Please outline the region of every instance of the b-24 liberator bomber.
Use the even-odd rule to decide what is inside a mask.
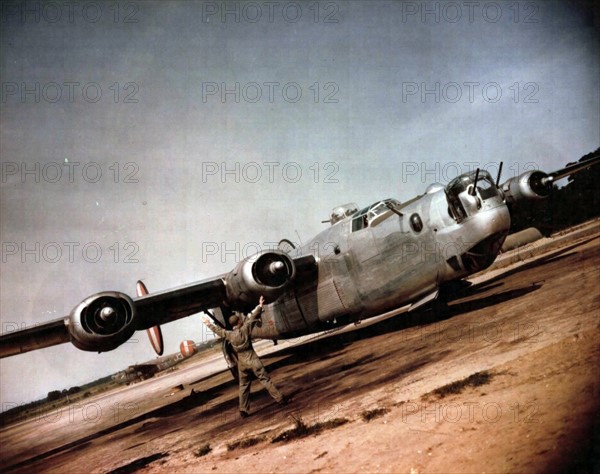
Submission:
[[[162,354],[163,342],[160,325],[204,311],[221,327],[228,328],[228,317],[233,311],[248,312],[262,295],[267,299],[261,321],[252,332],[253,337],[277,340],[318,332],[361,320],[410,304],[410,309],[442,301],[448,286],[488,267],[497,257],[511,224],[510,208],[520,201],[546,198],[551,192],[555,181],[597,164],[600,156],[596,156],[551,173],[529,171],[500,184],[502,165],[495,180],[487,171],[478,169],[458,176],[445,185],[431,184],[423,194],[403,203],[395,199],[384,199],[362,209],[351,203],[334,208],[328,221],[331,225],[298,249],[288,240],[282,240],[278,249],[264,250],[239,262],[231,272],[216,277],[152,294],[138,281],[136,298],[117,291],[105,291],[89,296],[76,306],[69,315],[31,328],[0,335],[0,358],[71,341],[78,349],[100,352],[110,351],[124,343],[137,331],[146,329],[157,354]],[[230,365],[236,360],[230,348],[224,345],[224,355]]]

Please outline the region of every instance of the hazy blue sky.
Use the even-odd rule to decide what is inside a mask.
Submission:
[[[495,173],[498,161],[505,161],[505,177],[533,166],[551,171],[599,147],[600,141],[598,17],[575,2],[481,2],[470,7],[463,2],[398,2],[380,1],[336,2],[80,2],[69,7],[61,2],[2,2],[1,35],[1,232],[2,256],[0,317],[3,332],[22,324],[25,328],[66,314],[85,297],[102,289],[134,293],[135,281],[143,277],[151,292],[227,272],[250,250],[285,238],[304,241],[320,230],[332,207],[352,200],[362,206],[386,196],[407,200],[435,181],[444,182],[478,165]],[[143,333],[135,341],[107,354],[84,353],[67,344],[0,361],[2,407],[45,396],[48,391],[77,385],[154,357]],[[163,327],[167,352],[176,351],[181,340],[207,338],[197,315]]]

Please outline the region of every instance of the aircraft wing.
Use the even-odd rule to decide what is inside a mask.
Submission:
[[[507,203],[510,204],[521,200],[532,199],[543,199],[550,195],[552,191],[554,183],[561,179],[575,174],[596,165],[600,163],[600,154],[595,153],[575,163],[570,164],[565,167],[555,171],[547,173],[537,170],[525,172],[519,176],[511,178],[502,184],[501,188],[503,192]]]
[[[6,357],[29,351],[64,343],[70,341],[69,333],[67,326],[69,316],[51,321],[25,329],[8,332],[0,336],[0,358]]]
[[[136,323],[136,330],[147,329],[157,325],[161,325],[178,319],[216,307],[222,306],[226,298],[225,284],[223,279],[219,278],[193,284],[152,294],[135,299],[134,303],[136,311],[144,316]]]
[[[67,316],[29,328],[5,333],[0,336],[0,358],[71,341],[79,349],[98,352],[113,350],[131,337],[135,331],[147,329],[214,308],[244,311],[254,307],[262,294],[270,302],[276,299],[300,280],[306,281],[318,264],[313,256],[306,256],[293,259],[284,252],[277,250],[261,252],[240,262],[232,272],[213,278],[133,299],[121,292],[107,291],[94,294],[84,300]]]
[[[599,163],[600,161],[600,155],[596,155],[588,158],[584,161],[580,161],[575,163],[570,164],[563,168],[559,170],[549,173],[549,178],[551,178],[551,181],[557,181],[567,176],[571,175],[588,168]]]
[[[117,302],[120,294],[116,292],[107,292],[97,295],[104,295],[86,305],[79,311],[81,304],[68,316],[20,330],[8,332],[0,336],[0,358],[18,354],[71,341],[77,346],[77,339],[73,340],[73,336],[77,337],[79,331],[98,334],[98,351],[102,351],[107,340],[111,337],[110,330],[121,323],[120,309],[125,307]],[[212,308],[223,305],[223,301],[226,294],[224,279],[218,278],[192,284],[130,300],[132,304],[131,315],[135,315],[133,330],[140,330],[163,324]],[[107,307],[115,310],[115,322],[109,323],[109,316],[103,321],[102,310],[108,315]],[[73,319],[74,314],[79,317],[79,321]],[[97,309],[96,314],[89,314]],[[128,316],[123,316],[124,323]]]

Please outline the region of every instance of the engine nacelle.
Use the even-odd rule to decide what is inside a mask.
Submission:
[[[135,307],[132,299],[124,293],[109,291],[95,294],[87,298],[74,308],[69,317],[68,327],[72,343],[79,349],[88,351],[103,352],[112,350],[127,341],[135,331]]]
[[[525,172],[517,177],[512,178],[503,183],[501,187],[507,203],[512,203],[520,200],[531,199],[541,199],[545,198],[551,193],[552,187],[552,181],[546,173],[538,170]]]
[[[258,302],[259,297],[263,295],[268,302],[272,302],[282,295],[294,278],[296,273],[296,269],[293,260],[284,252],[277,250],[267,250],[245,259],[238,263],[234,270],[227,275],[225,280],[228,299],[233,309],[247,310],[254,307]]]

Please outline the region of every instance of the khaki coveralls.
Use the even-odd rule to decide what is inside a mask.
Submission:
[[[259,304],[244,321],[241,327],[231,331],[220,328],[210,324],[207,326],[217,335],[229,341],[238,355],[239,389],[239,403],[240,411],[248,414],[249,408],[249,397],[251,385],[251,374],[253,373],[274,399],[278,402],[282,402],[283,398],[282,394],[272,382],[264,366],[253,348],[251,338],[251,333],[252,329],[257,322],[262,311],[262,307]]]

